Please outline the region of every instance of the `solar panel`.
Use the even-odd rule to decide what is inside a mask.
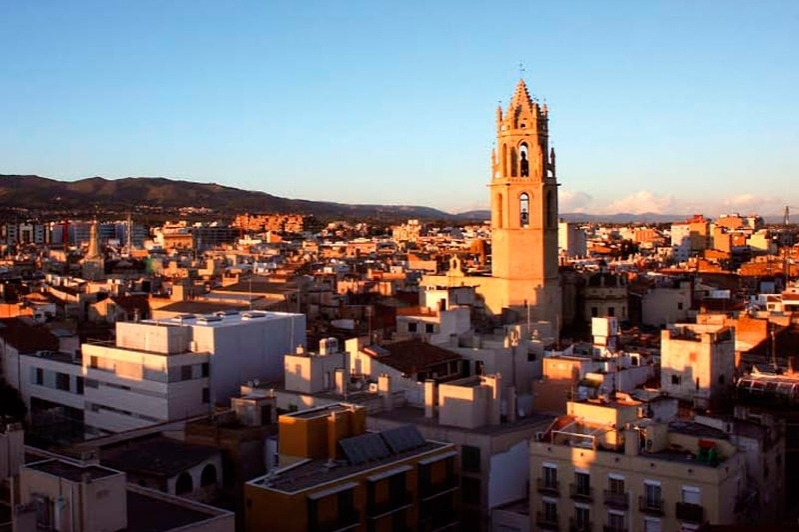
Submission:
[[[415,426],[411,425],[405,425],[383,431],[380,434],[390,448],[395,453],[399,453],[420,447],[425,445],[426,441]]]
[[[357,436],[340,440],[339,443],[348,461],[354,465],[362,464],[367,462],[384,458],[391,454],[390,450],[379,434],[369,433]]]

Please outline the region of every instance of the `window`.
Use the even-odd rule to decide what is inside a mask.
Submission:
[[[462,503],[469,505],[479,505],[481,501],[481,496],[480,492],[481,488],[481,483],[479,478],[476,478],[464,476],[462,479],[461,492],[462,490]]]
[[[661,532],[662,530],[661,522],[659,519],[649,518],[645,518],[644,523],[643,532]]]
[[[579,530],[590,530],[590,511],[587,507],[581,506],[576,506],[574,514],[576,527]]]
[[[683,302],[678,302],[677,305],[677,309],[679,310],[683,310]]]
[[[574,488],[575,494],[580,495],[586,496],[590,496],[590,476],[588,473],[580,472],[575,472],[574,482],[575,480]]]
[[[431,334],[435,332],[435,325],[431,323],[429,323],[425,325],[425,329],[426,333]]]
[[[680,385],[681,383],[681,376],[676,374],[672,374],[671,377],[671,384],[674,385]]]
[[[701,492],[699,488],[688,486],[682,486],[682,502],[690,504],[701,505]]]
[[[475,362],[475,375],[483,375],[484,373],[484,362],[479,360],[478,360],[476,361]]]
[[[56,389],[63,391],[70,391],[70,375],[58,372],[56,374]]]
[[[409,322],[408,325],[408,331],[409,333],[413,333],[417,332],[417,323],[415,322]]]
[[[210,390],[207,386],[202,389],[202,403],[205,404],[209,404],[210,402]]]
[[[614,317],[615,315],[615,307],[613,306],[609,306],[611,307],[608,307],[607,315],[610,317]]]
[[[557,488],[558,484],[557,479],[557,468],[550,466],[544,466],[542,470],[543,476],[544,487],[549,488]]]
[[[720,385],[724,385],[725,383],[725,377],[722,373],[722,375],[719,375],[718,380],[718,384]]]
[[[598,317],[598,308],[596,307],[591,307],[591,316],[594,317]]]
[[[79,396],[84,394],[84,377],[80,376],[76,377],[76,392]]]
[[[528,227],[529,223],[529,195],[526,193],[522,193],[520,196],[520,223],[521,227]]]
[[[209,377],[210,373],[210,364],[206,362],[201,364],[201,375],[204,379],[205,378]]]
[[[457,374],[459,371],[459,367],[458,361],[451,361],[449,364],[449,373],[452,374]]]
[[[35,371],[35,384],[39,385],[43,385],[43,377],[44,373],[42,368],[36,368]]]
[[[461,459],[462,465],[462,470],[468,472],[479,472],[481,469],[481,462],[480,449],[481,448],[467,445],[462,445],[462,455]]]
[[[181,372],[181,376],[180,380],[182,381],[191,380],[192,378],[192,366],[190,365],[183,365],[185,366],[181,366],[180,370]]]
[[[622,495],[625,493],[624,486],[624,479],[620,478],[610,478],[608,484],[610,493],[614,495]]]
[[[624,514],[615,512],[608,512],[608,526],[609,532],[621,532],[625,530],[624,521]]]
[[[645,488],[645,494],[644,494],[646,506],[649,508],[660,508],[662,504],[661,486],[650,482],[646,482],[644,486]]]
[[[557,522],[558,520],[557,503],[550,501],[544,501],[543,506],[543,511],[546,522]]]

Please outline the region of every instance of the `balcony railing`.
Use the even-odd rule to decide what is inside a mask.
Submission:
[[[392,496],[386,501],[372,504],[367,507],[367,517],[370,519],[378,519],[389,515],[393,513],[407,508],[412,505],[412,497],[410,492],[404,492],[401,494]]]
[[[675,508],[676,518],[681,521],[697,524],[702,524],[704,521],[704,510],[703,506],[697,504],[682,502],[677,502]]]
[[[629,506],[629,497],[627,493],[620,493],[614,492],[610,490],[604,490],[604,501],[605,505],[615,508],[622,509],[627,509]]]
[[[585,521],[579,520],[575,518],[570,518],[569,523],[569,532],[593,532],[593,523],[589,521]]]
[[[311,527],[312,530],[316,532],[342,532],[354,529],[360,526],[360,512],[353,509],[351,510],[339,513],[338,517],[335,519],[317,523],[316,526]]]
[[[639,496],[639,511],[652,515],[657,515],[661,516],[664,515],[664,502],[662,498],[654,498],[643,496]]]
[[[576,484],[570,484],[570,495],[572,499],[582,501],[587,501],[589,502],[593,500],[593,487]]]
[[[433,484],[421,485],[420,488],[420,500],[427,501],[440,496],[457,490],[461,484],[458,476],[454,475],[442,481]]]
[[[542,478],[538,478],[536,483],[538,492],[549,495],[554,495],[556,496],[560,494],[560,483],[556,480],[549,480]]]
[[[558,516],[544,512],[536,512],[536,523],[539,529],[544,530],[551,531],[555,531],[559,530]]]

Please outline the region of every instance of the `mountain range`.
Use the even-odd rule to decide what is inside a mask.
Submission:
[[[257,191],[249,191],[213,183],[204,183],[155,177],[132,177],[117,179],[94,177],[73,181],[63,181],[32,175],[0,175],[0,209],[31,214],[48,213],[69,213],[74,215],[93,212],[176,213],[184,209],[193,209],[226,216],[244,213],[291,213],[312,214],[321,219],[345,218],[399,221],[410,218],[461,221],[468,220],[481,221],[490,219],[490,210],[476,210],[453,214],[429,207],[406,205],[352,204],[284,198]],[[623,213],[609,214],[561,213],[560,217],[566,221],[618,223],[663,223],[685,219],[687,215],[650,213],[638,214]]]

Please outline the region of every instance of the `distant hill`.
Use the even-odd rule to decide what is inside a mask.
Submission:
[[[247,212],[254,213],[291,213],[312,214],[322,219],[341,218],[365,219],[370,218],[396,222],[411,218],[460,221],[484,221],[490,219],[490,210],[475,210],[453,214],[429,207],[408,205],[351,204],[283,198],[263,192],[249,191],[212,183],[203,183],[154,177],[133,177],[109,180],[98,176],[75,181],[61,181],[33,175],[0,175],[0,210],[6,211],[40,213],[144,212],[169,214],[186,208],[207,209],[218,215],[230,215]],[[621,213],[605,214],[561,213],[560,218],[571,222],[638,223],[663,223],[685,220],[689,215],[648,213],[640,214]],[[781,217],[767,216],[767,223],[781,223]]]
[[[62,211],[86,212],[96,208],[102,211],[176,211],[182,208],[209,209],[218,214],[285,212],[292,213],[313,214],[320,217],[397,218],[450,219],[451,215],[433,208],[403,205],[357,205],[283,198],[262,192],[248,191],[221,185],[153,177],[135,177],[112,180],[96,177],[70,182],[29,175],[0,175],[0,208],[45,212]]]

